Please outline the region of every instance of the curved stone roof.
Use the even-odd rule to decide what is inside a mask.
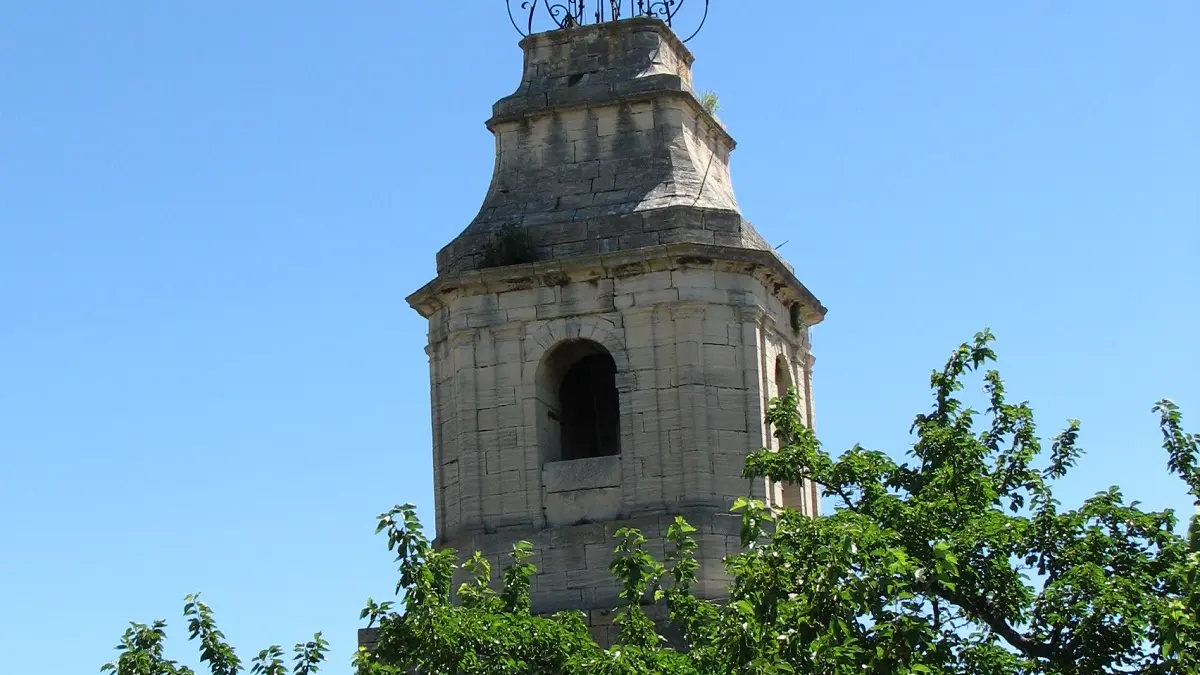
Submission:
[[[463,232],[437,255],[439,275],[498,264],[484,253],[502,233],[523,235],[527,262],[634,249],[673,243],[699,243],[763,250],[771,249],[739,212],[731,181],[728,158],[736,143],[720,123],[699,101],[691,89],[691,54],[665,24],[655,19],[634,19],[532,35],[521,42],[525,55],[523,82],[515,93],[497,102],[488,125],[496,138],[496,162],[491,184],[478,215]]]

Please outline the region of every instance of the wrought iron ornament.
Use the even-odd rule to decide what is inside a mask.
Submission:
[[[518,0],[506,0],[510,20],[515,28],[524,38],[544,26],[546,30],[565,29],[584,25],[617,21],[628,18],[643,17],[661,19],[673,29],[687,0],[590,0],[524,0],[519,3],[521,21],[515,16],[513,6]],[[710,0],[703,0],[703,9],[696,29],[683,41],[687,42],[698,34],[707,20]],[[697,5],[700,0],[695,0],[692,4]]]

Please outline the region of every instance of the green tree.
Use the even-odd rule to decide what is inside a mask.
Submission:
[[[166,622],[160,619],[151,625],[131,623],[116,649],[119,653],[118,659],[101,667],[102,672],[117,675],[195,675],[194,671],[185,666],[179,666],[163,656]],[[234,649],[226,642],[223,633],[217,628],[211,608],[199,599],[199,593],[185,598],[184,615],[187,620],[191,640],[199,642],[201,664],[205,663],[212,675],[235,675],[245,669]],[[317,673],[328,652],[328,645],[320,633],[316,633],[312,641],[295,644],[293,664],[290,671],[293,675],[311,675]],[[251,671],[252,675],[285,675],[290,672],[284,662],[284,652],[280,646],[272,646],[262,652],[253,660]]]
[[[394,603],[369,600],[360,617],[380,629],[374,650],[359,650],[352,661],[357,675],[389,675],[413,672],[488,675],[535,673],[550,675],[663,673],[964,674],[1199,673],[1200,664],[1200,514],[1192,518],[1186,539],[1172,511],[1144,512],[1111,487],[1069,511],[1053,498],[1053,487],[1081,458],[1075,421],[1043,448],[1028,405],[1009,403],[999,373],[984,367],[995,361],[990,332],[955,350],[945,367],[932,375],[933,407],[914,421],[915,442],[906,462],[856,446],[834,459],[800,421],[795,391],[771,403],[767,416],[782,449],[755,453],[748,459],[744,475],[784,482],[812,480],[839,506],[832,514],[814,519],[742,498],[733,507],[742,517],[742,552],[725,561],[732,581],[728,603],[700,601],[691,592],[698,568],[691,526],[678,518],[666,534],[671,550],[663,562],[646,552],[643,532],[618,531],[611,571],[622,584],[619,644],[604,650],[592,640],[579,612],[543,617],[530,614],[530,545],[516,543],[499,592],[491,589],[491,565],[477,552],[462,567],[473,579],[452,590],[457,552],[433,548],[411,506],[397,507],[377,519],[397,560],[403,612]],[[1200,437],[1185,432],[1178,407],[1166,400],[1156,404],[1168,465],[1200,506]],[[150,627],[134,624],[123,639],[119,661],[104,667],[120,675],[190,674],[162,657],[163,625],[160,621]],[[231,675],[242,668],[204,606],[191,596],[184,610],[212,675]],[[669,647],[644,609],[645,602],[663,603],[690,647],[684,652]],[[977,413],[955,397],[969,374],[980,372],[988,409]],[[325,652],[319,634],[314,642],[298,646],[294,673],[314,673]],[[277,675],[286,672],[278,646],[260,653],[251,672]]]

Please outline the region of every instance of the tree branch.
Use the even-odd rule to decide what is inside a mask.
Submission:
[[[942,598],[967,610],[984,623],[1013,647],[1028,657],[1060,662],[1068,657],[1068,652],[1028,638],[1011,626],[1001,617],[996,615],[983,599],[974,599],[950,592],[940,585],[935,585],[935,593]]]

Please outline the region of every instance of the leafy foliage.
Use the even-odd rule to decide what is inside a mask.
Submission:
[[[645,534],[631,528],[618,531],[611,571],[621,583],[618,645],[604,649],[593,640],[579,611],[543,617],[530,614],[531,546],[517,542],[495,589],[491,564],[477,552],[461,566],[470,578],[451,593],[457,552],[432,547],[411,504],[379,515],[378,527],[396,556],[403,613],[392,603],[369,600],[360,617],[379,628],[377,644],[354,654],[356,675],[398,675],[412,672],[480,675],[669,674],[1032,674],[1137,673],[1166,674],[1200,673],[1200,514],[1192,518],[1187,538],[1179,536],[1174,512],[1143,512],[1114,486],[1067,510],[1054,497],[1053,488],[1081,459],[1078,422],[1072,421],[1044,447],[1027,404],[1010,402],[998,371],[983,369],[995,360],[990,332],[956,349],[944,367],[932,374],[933,406],[914,421],[915,442],[905,463],[857,445],[836,458],[825,452],[798,412],[796,391],[772,402],[766,416],[781,446],[749,456],[744,475],[782,482],[812,481],[839,505],[831,515],[814,519],[745,498],[733,505],[742,520],[742,552],[725,560],[732,582],[727,603],[711,603],[692,594],[697,572],[695,529],[678,517],[665,534],[669,549],[663,562],[647,553]],[[1200,508],[1200,436],[1185,432],[1179,408],[1166,399],[1156,405],[1169,470],[1181,479]],[[118,675],[191,674],[161,656],[165,624],[132,625],[121,642],[119,660],[104,667]],[[242,668],[205,606],[193,595],[184,607],[190,631],[213,675],[232,675]],[[314,673],[326,647],[320,636],[297,647],[292,673]],[[980,373],[988,404],[981,414],[955,398],[971,373]],[[645,608],[664,605],[688,649],[670,645]],[[252,674],[285,674],[282,649],[273,646],[255,658]]]
[[[131,623],[116,649],[120,652],[118,659],[103,666],[100,671],[117,675],[196,675],[190,668],[178,665],[163,656],[167,622],[160,620],[150,625]],[[235,675],[244,669],[233,648],[226,642],[223,633],[217,628],[211,609],[199,599],[199,594],[191,594],[185,600],[184,615],[188,622],[189,640],[199,641],[201,662],[207,664],[211,675]],[[293,665],[290,671],[283,662],[283,648],[274,645],[260,652],[254,660],[250,672],[255,675],[312,675],[318,672],[320,664],[326,660],[329,645],[318,632],[311,641],[295,644]]]
[[[194,675],[193,671],[186,667],[177,666],[175,662],[165,659],[163,653],[166,622],[159,620],[150,625],[131,623],[122,638],[121,642],[116,648],[120,654],[116,661],[106,664],[101,668],[101,672],[111,672],[117,675]]]

